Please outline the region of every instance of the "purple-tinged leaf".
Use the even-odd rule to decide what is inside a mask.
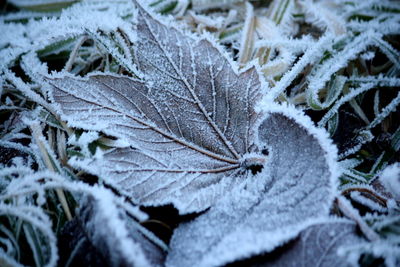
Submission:
[[[172,203],[183,213],[200,211],[209,207],[224,194],[246,178],[247,174],[241,163],[245,155],[256,152],[254,133],[255,124],[259,116],[254,107],[261,94],[261,81],[254,67],[239,73],[230,61],[213,41],[186,35],[177,30],[158,21],[139,7],[134,60],[141,74],[141,80],[107,74],[91,75],[85,78],[79,78],[60,73],[58,78],[49,78],[50,90],[53,99],[57,104],[62,117],[72,126],[99,131],[128,141],[130,147],[116,149],[106,152],[101,160],[74,164],[102,176],[107,182],[126,192],[141,204],[150,205],[160,205]]]
[[[346,246],[356,244],[364,241],[356,232],[356,226],[352,221],[334,220],[327,221],[313,225],[300,233],[299,237],[285,245],[270,253],[256,257],[246,261],[240,262],[244,266],[265,266],[263,267],[272,266],[276,267],[315,266],[323,267],[340,266],[347,266],[351,265],[347,260],[345,256],[340,253],[340,249]]]
[[[183,224],[177,228],[173,236],[167,261],[167,266],[218,266],[265,252],[269,252],[293,238],[300,232],[317,220],[327,217],[335,192],[335,183],[338,176],[336,168],[336,149],[331,145],[326,133],[316,128],[308,118],[294,109],[286,106],[271,106],[268,115],[261,123],[259,129],[259,146],[268,149],[269,157],[261,173],[247,179],[245,186],[236,188],[230,192],[207,212],[191,222]]]

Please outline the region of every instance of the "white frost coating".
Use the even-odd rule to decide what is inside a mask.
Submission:
[[[90,186],[81,182],[72,182],[66,181],[64,177],[49,171],[39,171],[34,173],[32,169],[24,170],[23,166],[18,166],[18,168],[5,168],[0,172],[0,176],[4,176],[10,173],[18,173],[21,177],[12,180],[0,197],[0,213],[13,216],[17,216],[24,220],[26,220],[41,231],[49,241],[48,243],[52,251],[50,262],[47,266],[55,266],[57,258],[57,252],[56,239],[52,230],[50,221],[45,213],[40,208],[32,206],[26,206],[21,203],[14,205],[5,205],[4,202],[14,199],[19,199],[20,203],[25,197],[30,199],[33,194],[38,194],[40,199],[44,194],[45,190],[62,188],[62,189],[90,196],[95,199],[98,212],[94,215],[93,222],[96,226],[97,234],[100,234],[101,238],[108,237],[105,241],[103,238],[100,242],[108,242],[110,249],[123,255],[123,259],[130,264],[137,266],[150,266],[147,260],[147,256],[143,251],[141,239],[132,239],[132,233],[127,231],[126,223],[137,223],[136,229],[144,234],[141,238],[146,238],[147,234],[146,230],[142,230],[140,225],[133,219],[121,219],[120,213],[127,213],[140,220],[148,219],[147,215],[121,197],[117,197],[108,190],[102,187],[96,186]],[[154,236],[151,238],[157,241]]]
[[[74,38],[88,32],[96,32],[99,28],[106,33],[120,28],[124,29],[130,27],[130,23],[121,19],[128,14],[133,12],[133,6],[131,2],[112,1],[112,5],[104,1],[85,1],[76,4],[62,11],[60,17],[46,17],[39,20],[31,20],[26,24],[17,24],[0,22],[0,29],[2,33],[2,38],[0,38],[0,47],[7,45],[11,46],[0,50],[0,57],[2,60],[0,63],[0,71],[6,70],[8,65],[20,55],[29,51],[36,51],[45,47],[58,41],[64,41],[70,38]]]
[[[98,139],[99,137],[99,133],[97,132],[90,131],[88,132],[83,132],[78,138],[75,134],[69,137],[68,142],[68,144],[73,145],[79,146],[82,150],[82,152],[85,156],[89,157],[91,156],[91,152],[89,150],[89,144]]]
[[[266,104],[274,101],[291,83],[297,76],[306,66],[315,62],[320,59],[322,55],[322,51],[330,48],[333,43],[333,36],[329,34],[326,34],[317,41],[313,46],[308,49],[296,64],[294,64],[292,68],[283,75],[283,76],[261,101]]]
[[[1,22],[15,21],[27,19],[26,20],[37,18],[41,18],[45,16],[53,16],[58,15],[57,12],[40,12],[26,11],[20,10],[19,12],[15,12],[2,15],[0,18],[0,22]]]
[[[360,32],[368,30],[373,30],[378,31],[382,34],[384,35],[397,34],[399,33],[400,20],[399,20],[398,16],[396,16],[390,17],[382,21],[382,20],[379,15],[378,17],[367,22],[363,21],[361,22],[357,20],[353,20],[349,22],[348,21],[347,27],[356,32]]]
[[[297,39],[288,38],[284,38],[278,30],[277,29],[275,35],[277,35],[278,36],[271,35],[272,40],[268,39],[264,39],[256,41],[255,46],[255,48],[268,47],[281,47],[281,46],[289,49],[291,53],[296,54],[300,54],[306,51],[309,47],[314,45],[317,42],[308,35],[302,36],[301,38]],[[272,23],[268,20],[264,20],[267,22]]]
[[[373,83],[377,85],[375,86],[386,87],[395,87],[400,86],[400,79],[395,77],[386,77],[381,74],[374,76],[363,76],[359,77],[355,76],[349,77],[348,80],[349,81],[356,83]]]
[[[118,139],[116,140],[105,137],[100,137],[99,140],[101,143],[109,147],[116,148],[125,148],[130,146],[130,143],[127,141],[122,139]]]
[[[31,51],[21,57],[21,66],[26,75],[29,76],[32,81],[31,83],[34,84],[44,84],[43,77],[44,74],[45,76],[48,72],[48,66],[40,60],[36,52],[32,51]],[[42,94],[45,95],[45,91],[41,91]],[[43,89],[41,85],[39,90]]]
[[[201,10],[205,10],[215,8],[226,8],[238,3],[243,2],[243,0],[195,0],[197,1],[192,1],[193,9],[196,10],[200,11]]]
[[[336,189],[339,172],[336,161],[337,150],[330,141],[326,132],[316,128],[308,117],[292,107],[270,104],[262,110],[267,114],[260,122],[258,130],[258,146],[261,150],[265,145],[269,150],[269,155],[261,173],[248,177],[243,186],[237,186],[207,212],[191,222],[183,224],[175,231],[170,246],[170,250],[167,260],[166,266],[218,266],[254,255],[271,251],[278,246],[297,236],[300,231],[322,219],[327,218],[331,205],[336,194]]]
[[[18,168],[6,168],[0,172],[0,175],[6,175],[10,173],[18,173],[23,177],[20,179],[13,179],[10,183],[5,192],[0,196],[0,200],[3,201],[14,197],[18,197],[30,194],[34,194],[36,192],[43,192],[46,190],[60,188],[73,192],[80,193],[87,195],[94,196],[98,190],[107,190],[97,186],[90,186],[82,182],[74,182],[66,181],[65,177],[50,171],[40,171],[35,173],[29,168],[22,168],[19,165]],[[114,196],[114,201],[131,215],[140,220],[144,220],[148,219],[147,215],[144,213],[137,207],[127,202],[121,197]],[[46,182],[42,182],[44,178]],[[92,189],[94,188],[101,188],[99,189]]]
[[[354,59],[363,51],[373,42],[373,38],[380,34],[371,31],[367,31],[352,39],[352,41],[347,44],[342,51],[337,52],[330,58],[313,70],[312,74],[307,77],[309,84],[307,91],[308,94],[311,94],[313,99],[317,98],[316,94],[319,90],[325,86],[326,82],[330,80],[333,74],[346,66],[350,60]],[[344,81],[340,82],[344,84]],[[340,79],[345,79],[344,77]]]
[[[108,150],[103,155],[103,159],[87,164],[87,159],[80,163],[74,159],[74,164],[102,177],[139,203],[149,205],[159,205],[172,203],[183,213],[203,210],[213,204],[221,195],[247,178],[239,164],[242,156],[255,151],[254,125],[260,115],[254,111],[255,104],[261,97],[264,86],[256,67],[247,66],[239,72],[236,64],[209,35],[197,36],[182,33],[170,22],[161,22],[155,19],[159,16],[148,13],[145,8],[138,5],[138,13],[136,27],[136,39],[133,57],[138,70],[143,75],[141,80],[110,74],[92,74],[85,78],[78,78],[63,72],[48,77],[50,98],[55,104],[55,109],[71,126],[100,131],[129,143],[130,147]]]
[[[268,58],[265,64],[262,65],[261,70],[264,75],[267,79],[271,79],[284,73],[292,64],[296,58],[295,56],[310,46],[311,38],[307,37],[297,40],[293,40],[284,36],[283,32],[281,30],[273,21],[263,17],[255,17],[255,30],[257,34],[263,40],[259,41],[256,41],[255,48],[259,49],[252,53],[256,54],[268,47],[270,52],[277,50],[279,57],[272,59]],[[307,46],[302,46],[304,39],[309,39]]]
[[[121,253],[122,257],[126,262],[135,266],[151,266],[143,252],[141,246],[135,242],[129,237],[129,233],[124,221],[121,219],[120,210],[114,203],[114,196],[110,191],[91,189],[96,200],[97,210],[94,214],[95,218],[91,218],[90,223],[95,232],[95,235],[100,235],[102,236],[98,241],[103,241],[103,236],[108,236],[108,240],[104,241],[108,243],[109,247],[116,250],[110,254],[111,258],[116,255],[113,253]]]
[[[30,99],[48,109],[48,110],[52,110],[52,107],[37,93],[27,84],[19,77],[16,77],[15,74],[8,70],[4,70],[4,75],[3,77],[9,81],[13,84],[26,96]]]
[[[338,206],[343,214],[347,217],[355,221],[358,225],[361,231],[364,235],[365,237],[371,241],[376,241],[380,239],[379,235],[372,229],[369,226],[361,216],[360,217],[359,211],[352,206],[349,200],[348,200],[342,196],[338,196],[337,198],[337,202]]]
[[[387,208],[384,207],[380,205],[374,201],[368,198],[363,196],[360,192],[354,191],[350,193],[350,197],[355,201],[369,208],[374,211],[383,212],[381,213],[387,212]]]
[[[400,102],[400,91],[397,96],[384,108],[383,108],[381,112],[377,114],[374,120],[368,125],[367,129],[371,129],[373,128],[382,122],[390,113],[395,111]]]
[[[4,140],[0,140],[0,146],[12,148],[23,152],[28,154],[32,154],[32,150],[31,150],[25,146],[24,146],[19,143],[17,143],[13,142]]]
[[[342,174],[342,170],[339,166],[338,161],[338,152],[337,148],[333,143],[325,129],[321,128],[317,128],[308,116],[304,114],[304,112],[298,109],[291,105],[279,105],[272,103],[266,106],[259,106],[259,109],[264,112],[273,113],[280,113],[294,120],[305,129],[307,130],[308,134],[312,135],[317,141],[318,139],[318,144],[322,147],[324,152],[325,152],[324,156],[328,166],[329,166],[330,177],[330,181],[332,190],[330,194],[331,199],[328,201],[332,201],[336,196],[339,183],[338,177]],[[257,127],[258,131],[261,130]]]
[[[272,255],[265,255],[268,257],[261,257],[257,259],[257,266],[292,267],[301,265],[302,266],[348,266],[347,258],[342,256],[338,255],[338,250],[343,247],[364,241],[361,237],[357,235],[356,226],[352,221],[335,218],[329,218],[313,225],[304,230],[300,233],[299,237],[291,241],[289,245],[284,247],[280,248],[279,252],[272,252]]]
[[[332,8],[327,1],[316,2],[309,0],[300,1],[300,5],[302,5],[302,8],[305,12],[305,18],[306,22],[313,24],[320,28],[320,29],[329,31],[337,36],[341,35],[346,33],[346,23],[345,19],[344,19],[334,12],[332,12]]]
[[[40,231],[47,240],[47,243],[50,249],[49,254],[49,260],[45,263],[45,267],[55,267],[58,259],[58,254],[57,241],[56,237],[52,230],[52,224],[49,218],[42,209],[31,205],[27,205],[23,204],[17,205],[5,204],[2,200],[0,203],[0,215],[14,216],[18,218],[23,221],[27,222]]]
[[[33,4],[36,5],[45,5],[55,3],[63,3],[74,2],[77,0],[8,0],[8,2],[18,6],[29,6]]]
[[[338,100],[336,102],[332,107],[323,117],[318,123],[318,126],[321,127],[325,126],[325,125],[328,121],[339,109],[343,104],[351,100],[358,95],[359,95],[375,87],[375,83],[365,83],[360,86],[360,87],[353,89],[347,94],[343,96]]]
[[[268,8],[267,15],[271,20],[273,20],[283,33],[288,36],[292,36],[295,35],[298,29],[297,25],[294,22],[294,17],[293,15],[297,12],[302,12],[296,8],[298,7],[293,0],[287,0],[283,1],[279,0],[275,0],[270,3]]]
[[[352,264],[355,266],[359,266],[358,261],[362,254],[372,254],[376,258],[384,258],[385,266],[390,267],[395,267],[399,266],[400,262],[399,256],[400,254],[400,249],[399,247],[384,240],[379,240],[374,242],[362,242],[352,245],[344,246],[338,250],[339,255],[347,257],[348,259],[352,259]]]
[[[348,81],[346,77],[339,75],[334,78],[334,80],[328,85],[327,94],[325,99],[322,103],[318,94],[323,87],[324,83],[318,83],[313,82],[312,78],[310,83],[306,91],[307,97],[307,101],[313,109],[320,110],[328,108],[339,96],[342,91],[346,81]],[[315,78],[314,76],[315,80],[318,80]]]
[[[255,60],[251,62],[244,67],[239,70],[239,67],[236,61],[233,60],[232,56],[228,53],[223,45],[219,41],[215,36],[206,31],[199,35],[189,31],[182,27],[169,17],[163,16],[148,9],[145,5],[137,3],[137,0],[132,0],[138,6],[139,12],[143,15],[139,15],[138,18],[142,18],[146,16],[150,17],[150,24],[160,24],[161,28],[166,27],[165,31],[166,30],[172,35],[179,33],[175,38],[179,38],[178,36],[181,34],[185,37],[181,40],[173,43],[173,46],[178,46],[175,48],[180,49],[185,47],[182,45],[188,41],[192,43],[194,47],[203,43],[208,42],[212,48],[217,50],[220,58],[221,57],[229,63],[228,65],[232,70],[235,74],[239,75],[246,72],[251,68],[259,68],[259,67]],[[162,35],[167,34],[167,32],[157,32],[160,36],[154,36],[154,38],[166,38]],[[264,88],[266,84],[261,74],[258,78],[261,83],[265,83],[262,90],[267,90]],[[192,61],[193,59],[200,60],[196,57],[192,57]],[[160,43],[163,45],[168,44],[167,43]],[[198,52],[193,50],[190,52]],[[230,1],[228,0],[221,0],[224,1]],[[153,30],[156,28],[155,26]]]
[[[360,150],[363,144],[364,144],[373,140],[374,136],[372,134],[369,130],[364,130],[359,132],[357,137],[355,138],[354,143],[355,145],[347,149],[338,156],[340,158],[338,159],[343,159],[350,155],[354,154]]]
[[[367,51],[363,53],[360,56],[360,58],[366,61],[372,60],[375,56],[375,52],[373,51]]]
[[[379,179],[387,191],[388,190],[396,199],[400,199],[400,163],[395,163],[391,165],[390,165],[384,169],[379,178]]]
[[[399,51],[398,51],[392,47],[392,45],[387,42],[388,41],[383,40],[383,36],[378,35],[373,37],[375,45],[379,47],[379,48],[388,58],[395,66],[397,70],[400,70],[400,55]]]

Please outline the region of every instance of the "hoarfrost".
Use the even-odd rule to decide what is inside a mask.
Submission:
[[[89,150],[89,144],[99,138],[99,136],[98,132],[88,131],[90,132],[85,132],[80,135],[79,137],[75,135],[75,134],[70,137],[68,141],[68,144],[75,145],[79,146],[81,149],[84,155],[88,157],[92,154],[91,153]]]
[[[381,174],[379,178],[379,179],[387,191],[391,193],[394,197],[396,200],[400,200],[400,163],[395,163],[385,168]]]
[[[157,205],[172,203],[183,213],[205,210],[229,190],[246,179],[245,170],[240,166],[241,158],[245,155],[256,151],[254,132],[255,126],[260,114],[255,112],[254,107],[261,94],[262,83],[254,66],[238,74],[235,66],[216,44],[211,40],[187,35],[154,19],[149,13],[140,7],[136,25],[137,33],[135,46],[134,60],[144,79],[140,80],[109,74],[94,74],[82,79],[63,73],[59,73],[48,79],[51,95],[63,119],[67,120],[71,126],[100,131],[130,142],[131,147],[110,150],[104,153],[102,161],[95,161],[89,166],[75,161],[79,166],[102,176],[108,182],[127,192],[142,204]]]
[[[245,184],[241,187],[236,187],[206,213],[191,222],[180,225],[173,236],[167,261],[167,266],[218,266],[257,254],[271,251],[296,236],[301,231],[318,220],[327,216],[335,193],[334,187],[339,174],[336,165],[336,149],[331,145],[326,133],[314,127],[309,119],[291,107],[272,105],[266,118],[262,121],[258,130],[259,138],[259,146],[263,146],[269,150],[269,156],[265,167],[258,175],[248,178]]]
[[[370,253],[384,258],[387,265],[399,265],[398,237],[380,238],[377,233],[389,224],[389,220],[398,223],[398,204],[394,201],[400,198],[400,166],[396,164],[387,167],[378,179],[389,194],[385,208],[355,191],[348,196],[371,209],[391,215],[379,227],[366,225],[370,215],[363,217],[358,213],[353,218],[371,242],[359,242],[352,224],[337,221],[327,223],[326,219],[335,194],[336,182],[339,172],[336,166],[336,152],[325,132],[317,129],[305,115],[291,107],[272,104],[295,80],[306,67],[316,65],[304,83],[308,83],[306,94],[308,103],[314,109],[329,109],[317,126],[322,127],[330,123],[342,105],[378,86],[396,86],[400,80],[394,77],[373,76],[355,77],[334,76],[356,57],[370,61],[376,52],[367,52],[375,45],[393,64],[393,73],[400,69],[399,53],[382,35],[398,32],[399,18],[377,17],[367,21],[344,21],[370,5],[375,7],[366,13],[385,9],[398,9],[398,4],[385,1],[371,0],[356,6],[345,4],[340,16],[328,10],[330,2],[299,1],[307,21],[327,31],[317,41],[306,36],[299,40],[282,37],[298,8],[294,1],[286,1],[288,11],[283,13],[282,25],[274,25],[273,38],[252,44],[253,38],[243,38],[238,60],[242,63],[250,61],[253,48],[265,48],[278,51],[278,57],[260,68],[275,86],[265,95],[261,90],[267,89],[254,66],[239,72],[235,64],[209,35],[201,37],[179,31],[177,27],[137,4],[137,10],[132,9],[130,1],[113,1],[114,6],[100,1],[85,1],[63,11],[60,18],[50,17],[40,20],[30,20],[25,25],[5,23],[6,18],[0,20],[0,30],[5,33],[0,40],[0,73],[3,79],[16,87],[29,98],[52,112],[53,108],[35,91],[36,85],[27,84],[10,71],[9,66],[20,57],[22,69],[36,83],[48,71],[34,52],[56,42],[78,39],[64,70],[71,70],[73,56],[89,35],[106,48],[122,67],[139,79],[107,73],[93,73],[82,79],[63,72],[47,77],[50,94],[57,112],[72,126],[88,130],[78,140],[71,136],[69,144],[81,146],[85,159],[72,158],[68,162],[97,175],[123,193],[127,193],[138,203],[146,205],[174,204],[181,214],[209,210],[193,221],[181,225],[174,234],[167,262],[169,266],[193,265],[198,266],[219,265],[271,251],[300,234],[298,245],[273,264],[297,264],[301,253],[314,241],[321,245],[321,251],[314,250],[300,261],[316,265],[315,260],[333,266],[337,261],[336,252],[343,239],[353,240],[354,245],[339,249],[340,255],[346,255],[356,264],[361,254]],[[111,193],[94,187],[87,191],[93,192],[81,211],[83,223],[91,241],[105,254],[110,255],[110,264],[162,265],[164,253],[145,237],[151,236],[134,221],[128,221],[122,203],[116,204]],[[58,180],[40,183],[55,173],[38,173],[23,180],[4,183],[6,197],[37,192],[37,205],[45,204],[45,189],[64,186],[72,191],[84,188],[81,184]],[[380,111],[377,92],[374,119],[358,137],[357,144],[338,157],[346,158],[359,150],[363,144],[372,140],[371,129],[380,124],[400,103],[400,93]],[[56,239],[50,230],[51,222],[41,213],[42,219],[30,218],[23,212],[34,214],[35,208],[20,205],[14,215],[11,205],[0,202],[0,212],[21,218],[41,230],[39,224],[44,222],[43,231],[55,248]],[[87,145],[101,136],[96,131],[119,138],[106,141],[114,148],[91,155]],[[250,4],[246,3],[248,10],[243,33],[245,37],[262,24],[268,30],[262,17],[253,12]],[[241,0],[210,1],[192,2],[194,9],[201,10],[223,5],[229,8]],[[339,197],[338,202],[348,217],[355,213],[350,203]],[[347,175],[358,162],[342,161],[342,168]],[[175,11],[184,12],[189,1],[178,1]],[[52,247],[49,263],[56,265],[57,249]],[[27,151],[38,155],[39,144],[32,144]],[[351,179],[368,183],[365,178],[355,172]],[[319,98],[328,83],[328,95],[322,103]],[[337,233],[345,234],[332,242],[324,242]],[[40,0],[35,3],[65,2],[69,0]],[[5,139],[0,144],[18,147]],[[134,50],[125,41],[126,36],[134,44]],[[12,2],[30,4],[28,0],[13,0]],[[353,36],[345,32],[354,30],[361,33]],[[26,170],[11,168],[0,173]],[[136,22],[133,27],[128,18],[132,15]],[[23,165],[23,160],[14,160],[14,165]],[[332,58],[322,60],[327,51]],[[277,8],[284,2],[272,1]],[[47,140],[40,140],[48,151]],[[192,14],[194,19],[202,19],[201,15]],[[358,85],[344,90],[346,84]],[[20,13],[21,16],[34,17],[28,13]],[[116,40],[107,36],[112,31]],[[131,207],[133,215],[140,212]],[[225,21],[219,20],[218,29]],[[209,19],[204,24],[216,22]],[[124,36],[115,29],[122,29]],[[344,48],[336,48],[342,42]],[[282,76],[276,81],[272,78]]]
[[[160,23],[146,10],[138,6],[135,47],[133,57],[140,79],[108,74],[93,74],[81,79],[65,73],[59,73],[47,78],[51,97],[62,116],[72,126],[101,131],[130,143],[130,147],[117,148],[105,151],[101,160],[84,161],[74,160],[76,166],[101,175],[103,179],[130,195],[142,205],[160,205],[172,203],[183,213],[201,211],[211,206],[210,210],[191,223],[181,225],[173,237],[167,265],[194,265],[203,266],[218,265],[272,250],[298,235],[302,230],[319,220],[327,217],[335,194],[336,181],[339,174],[336,164],[336,150],[323,130],[315,128],[310,119],[293,107],[273,104],[259,105],[257,113],[255,107],[261,97],[262,81],[254,67],[238,72],[235,65],[212,40],[181,33],[169,24]]]
[[[58,41],[65,41],[82,35],[88,33],[93,33],[100,29],[106,32],[128,27],[129,23],[120,18],[133,12],[133,6],[131,2],[113,1],[112,5],[108,3],[104,3],[97,1],[86,1],[76,4],[64,10],[58,18],[54,17],[45,17],[40,20],[29,20],[27,24],[6,23],[0,19],[0,28],[3,34],[0,40],[0,57],[2,60],[0,63],[0,73],[8,68],[8,66],[21,55],[30,51],[36,51],[44,48]],[[23,1],[27,3],[32,1]]]
[[[119,207],[115,205],[112,194],[104,190],[94,194],[95,198],[92,197],[88,198],[83,202],[77,218],[80,222],[86,237],[105,257],[111,266],[162,266],[163,259],[165,255],[162,249],[158,247],[149,240],[140,232],[141,226],[136,222],[124,214]]]
[[[320,28],[324,30],[328,30],[329,32],[333,33],[338,36],[346,33],[346,28],[345,23],[346,21],[338,15],[333,12],[329,2],[322,2],[324,1],[314,3],[314,1],[304,0],[299,3],[304,7],[302,7],[305,12],[306,22],[313,24]]]
[[[18,175],[18,179],[13,179],[2,193],[0,197],[0,215],[15,216],[35,227],[48,241],[46,251],[49,259],[45,266],[56,266],[57,258],[57,241],[52,228],[50,218],[41,208],[28,203],[36,193],[38,199],[44,199],[45,191],[51,189],[62,189],[85,196],[86,201],[81,201],[80,215],[74,219],[79,221],[85,232],[85,237],[98,249],[108,257],[110,264],[118,265],[123,263],[138,266],[156,266],[161,265],[166,247],[164,243],[155,237],[140,225],[137,220],[147,219],[147,215],[142,212],[135,206],[108,190],[99,186],[90,186],[84,183],[67,181],[64,177],[51,171],[35,171],[22,165],[5,168],[0,172],[0,180],[9,174]],[[0,256],[9,257],[0,250]],[[18,199],[18,202],[8,203],[13,199]]]
[[[369,208],[373,211],[374,211],[383,212],[381,213],[387,212],[387,208],[386,208],[382,206],[376,202],[364,196],[359,192],[351,192],[350,195],[351,199]]]
[[[356,226],[352,221],[334,219],[330,219],[314,225],[301,232],[298,238],[292,241],[287,245],[275,252],[260,257],[253,266],[280,266],[284,267],[291,266],[299,266],[299,262],[303,266],[347,266],[354,262],[348,262],[348,260],[344,255],[340,255],[341,250],[347,246],[362,242],[364,240],[356,234]]]

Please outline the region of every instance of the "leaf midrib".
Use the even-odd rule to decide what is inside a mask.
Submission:
[[[189,83],[179,70],[173,61],[169,56],[165,49],[160,43],[153,32],[149,24],[144,15],[142,15],[143,20],[144,20],[149,31],[153,37],[159,47],[163,52],[165,56],[174,69],[176,73],[180,78],[180,79],[184,84],[194,99],[196,104],[204,116],[217,134],[217,136],[221,139],[223,143],[229,150],[234,156],[238,161],[241,157],[236,150],[228,140],[208,114],[205,108],[202,104],[194,90]]]

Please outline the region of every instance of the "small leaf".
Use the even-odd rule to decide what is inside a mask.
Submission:
[[[335,160],[336,151],[331,145],[326,133],[314,127],[308,118],[292,108],[281,106],[271,106],[268,117],[261,122],[259,129],[259,146],[263,146],[269,150],[269,157],[266,164],[261,173],[248,179],[246,184],[243,188],[238,187],[227,193],[225,197],[208,211],[193,221],[179,226],[173,236],[167,261],[167,266],[218,266],[265,252],[269,252],[291,239],[317,219],[327,217],[334,195],[335,182],[338,176]]]
[[[64,74],[49,79],[51,96],[59,107],[59,111],[71,126],[94,130],[100,130],[109,135],[115,136],[128,141],[131,147],[107,151],[100,160],[89,163],[75,161],[75,165],[100,175],[107,181],[145,205],[160,205],[172,203],[183,213],[200,211],[206,209],[229,190],[246,178],[245,169],[240,166],[244,155],[256,152],[254,133],[255,124],[260,115],[253,109],[261,94],[261,82],[255,67],[239,73],[230,61],[212,40],[185,35],[174,28],[157,21],[143,9],[139,8],[134,59],[142,80],[104,74],[91,75],[83,79]]]

